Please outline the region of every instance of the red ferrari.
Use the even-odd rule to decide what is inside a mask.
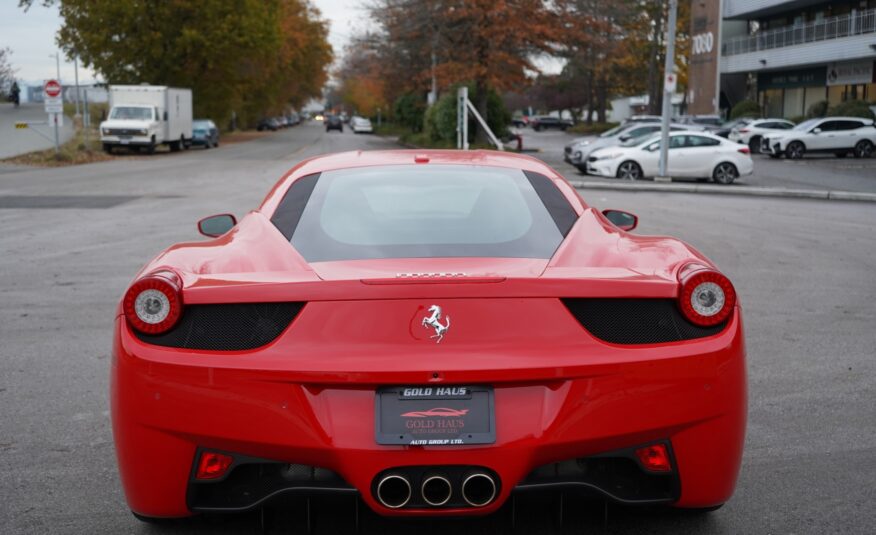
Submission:
[[[625,211],[596,211],[557,173],[536,159],[496,152],[350,152],[314,158],[297,165],[277,182],[260,207],[238,222],[228,214],[202,219],[198,228],[213,240],[173,245],[144,267],[120,301],[115,321],[112,368],[112,420],[120,473],[130,509],[142,520],[257,509],[282,496],[355,495],[381,515],[480,515],[495,511],[514,494],[562,490],[619,502],[712,510],[731,498],[740,466],[747,410],[745,352],[741,310],[731,281],[696,249],[674,238],[630,234],[638,219]]]

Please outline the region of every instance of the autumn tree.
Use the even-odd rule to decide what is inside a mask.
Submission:
[[[198,2],[154,2],[147,0],[57,0],[63,23],[58,35],[58,43],[68,55],[78,54],[84,64],[94,68],[110,84],[130,84],[149,83],[193,88],[195,114],[225,121],[234,109],[243,121],[253,122],[263,113],[275,113],[290,105],[298,105],[319,94],[327,76],[327,68],[332,59],[331,48],[327,41],[327,27],[317,11],[305,0],[205,0]],[[22,0],[26,8],[33,0]]]
[[[372,16],[381,27],[382,39],[376,48],[386,59],[386,81],[391,87],[428,92],[433,71],[440,89],[445,90],[459,83],[472,82],[477,96],[476,107],[485,117],[488,112],[487,100],[490,92],[514,89],[526,84],[527,73],[539,72],[533,60],[538,53],[549,53],[557,49],[560,36],[556,31],[557,12],[552,5],[540,0],[378,0],[371,10]]]

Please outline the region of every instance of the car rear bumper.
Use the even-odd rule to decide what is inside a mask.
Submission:
[[[560,474],[550,466],[582,466],[578,460],[654,442],[667,443],[674,455],[674,474],[680,483],[676,494],[662,501],[681,507],[707,507],[725,502],[732,494],[740,466],[746,421],[746,378],[741,313],[737,312],[724,330],[711,337],[674,344],[628,348],[604,343],[593,355],[595,362],[589,366],[590,355],[582,354],[580,367],[557,364],[550,376],[543,374],[549,361],[529,375],[525,369],[505,370],[502,360],[485,356],[480,370],[466,374],[445,370],[435,373],[448,384],[487,384],[495,388],[496,443],[466,446],[386,446],[375,442],[375,389],[380,385],[413,383],[399,377],[397,366],[385,372],[350,372],[342,384],[334,374],[277,369],[275,361],[262,360],[258,351],[240,353],[237,365],[228,366],[227,353],[172,350],[144,344],[133,335],[123,317],[116,318],[111,379],[112,421],[121,478],[130,509],[147,516],[175,517],[206,509],[192,501],[192,472],[198,449],[215,450],[275,462],[317,467],[337,475],[340,492],[356,493],[380,515],[485,514],[496,510],[515,491],[534,491],[555,485],[586,486],[585,476],[567,471],[567,481],[538,479],[546,473]],[[478,508],[428,508],[388,509],[374,497],[375,477],[389,470],[413,470],[412,466],[442,469],[455,466],[478,467],[496,474],[499,484],[498,497],[487,506]],[[555,358],[542,353],[541,360]],[[262,503],[244,504],[243,509]]]

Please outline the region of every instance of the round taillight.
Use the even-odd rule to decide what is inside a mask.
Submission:
[[[135,329],[146,334],[160,334],[172,328],[181,317],[183,304],[181,293],[181,280],[177,274],[169,271],[162,271],[152,273],[138,280],[129,288],[124,297],[123,308],[126,318]]]
[[[731,314],[736,303],[736,294],[732,284],[727,277],[716,271],[704,267],[700,269],[692,268],[684,268],[681,273],[679,299],[679,305],[685,317],[694,324],[701,326],[713,326],[725,321]]]

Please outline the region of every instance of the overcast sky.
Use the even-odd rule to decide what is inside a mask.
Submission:
[[[13,51],[10,60],[17,71],[17,78],[29,82],[39,82],[56,76],[56,62],[53,55],[57,48],[55,36],[62,23],[57,7],[44,8],[38,0],[26,13],[18,5],[18,0],[0,0],[0,48],[9,48]],[[311,0],[330,23],[330,41],[338,58],[342,55],[344,46],[355,32],[367,24],[367,12],[362,8],[363,0]],[[66,83],[74,83],[74,65],[61,56],[61,78]],[[79,74],[80,84],[96,79],[94,73],[80,65]]]

